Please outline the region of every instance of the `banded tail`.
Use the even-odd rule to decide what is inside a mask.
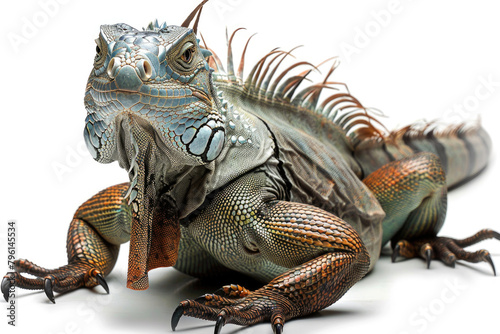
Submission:
[[[355,156],[360,164],[364,174],[366,176],[386,163],[420,152],[432,152],[439,157],[446,173],[448,187],[453,187],[467,180],[476,175],[486,167],[491,149],[491,141],[489,136],[480,125],[469,126],[463,125],[451,126],[443,130],[438,130],[430,125],[420,129],[415,126],[408,126],[397,131],[392,132],[384,138],[369,139],[361,140],[355,146]]]

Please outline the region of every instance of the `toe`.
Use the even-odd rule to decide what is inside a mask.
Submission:
[[[432,260],[434,252],[432,247],[430,243],[426,243],[422,245],[419,252],[421,257],[426,260],[428,270],[429,269],[430,269],[431,260]]]

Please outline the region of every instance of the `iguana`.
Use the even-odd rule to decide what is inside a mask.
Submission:
[[[424,127],[411,126],[387,133],[371,113],[348,92],[339,91],[323,99],[319,96],[323,89],[338,85],[329,81],[333,66],[322,83],[299,89],[309,71],[286,76],[299,65],[315,67],[300,61],[278,74],[278,66],[292,51],[272,50],[255,65],[246,80],[242,80],[243,65],[234,71],[230,39],[226,74],[216,54],[201,46],[196,34],[203,1],[179,27],[153,23],[141,31],[125,24],[103,25],[97,40],[96,55],[85,93],[85,106],[88,112],[84,133],[87,146],[95,160],[104,163],[116,161],[129,172],[130,182],[104,189],[79,207],[70,225],[67,242],[68,264],[52,271],[25,260],[16,260],[16,270],[3,278],[2,291],[6,299],[11,285],[29,289],[43,289],[51,301],[55,302],[53,293],[100,285],[109,292],[105,279],[115,265],[120,245],[130,240],[127,287],[140,290],[148,287],[148,270],[169,265],[192,276],[219,278],[229,273],[238,272],[264,282],[263,288],[251,291],[238,285],[224,286],[219,292],[180,302],[171,320],[174,330],[183,315],[216,321],[216,333],[227,323],[246,325],[269,320],[275,333],[281,333],[286,320],[315,312],[332,304],[374,267],[383,245],[391,241],[394,257],[423,257],[429,265],[433,257],[453,266],[457,259],[472,262],[487,261],[495,269],[488,251],[466,252],[463,248],[488,238],[500,239],[500,233],[485,229],[470,238],[459,240],[437,236],[445,218],[447,189],[473,177],[486,166],[491,146],[490,138],[480,126],[455,126],[439,131],[431,125]],[[36,275],[35,279],[24,277],[22,273]]]

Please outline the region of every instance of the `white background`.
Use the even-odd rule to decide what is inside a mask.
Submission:
[[[390,129],[423,119],[445,118],[445,122],[457,122],[464,116],[475,120],[479,114],[494,143],[490,166],[479,178],[449,194],[448,220],[442,231],[443,235],[465,237],[486,226],[500,231],[498,215],[500,183],[498,162],[500,143],[498,132],[500,99],[500,56],[498,8],[495,1],[400,1],[396,11],[379,22],[375,19],[392,8],[389,1],[267,1],[212,0],[205,6],[200,28],[209,45],[223,57],[225,52],[225,28],[247,27],[236,39],[235,48],[241,50],[243,42],[251,33],[259,33],[251,43],[247,65],[251,65],[269,50],[277,46],[287,49],[297,45],[305,45],[295,53],[298,59],[306,59],[316,64],[338,54],[342,63],[332,79],[348,83],[351,92],[366,105],[379,108],[390,118],[382,120]],[[8,218],[18,221],[18,256],[48,267],[56,267],[66,263],[65,244],[67,227],[77,206],[102,188],[127,180],[127,174],[115,164],[103,165],[94,162],[84,150],[82,134],[85,115],[83,98],[86,81],[91,69],[100,24],[125,22],[140,29],[155,18],[179,25],[199,1],[144,0],[140,1],[60,1],[44,15],[44,1],[2,2],[0,10],[1,119],[0,123],[1,149],[0,236],[0,268],[6,268],[5,232]],[[423,261],[414,260],[391,264],[389,256],[383,256],[373,272],[350,290],[338,303],[312,316],[287,322],[285,333],[421,333],[462,332],[492,333],[498,331],[498,302],[500,295],[500,277],[493,277],[487,264],[460,264],[453,270],[435,261],[428,271]],[[6,325],[6,303],[0,303],[0,320],[3,333],[35,331],[39,333],[103,333],[170,332],[170,316],[178,302],[214,290],[217,286],[201,283],[170,268],[151,272],[151,288],[143,293],[124,289],[128,247],[124,245],[115,271],[108,277],[112,294],[108,296],[99,288],[56,296],[56,304],[52,305],[41,292],[18,291],[16,329]],[[177,330],[184,333],[212,333],[214,323],[182,318]],[[223,329],[223,333],[272,333],[269,324],[245,328],[229,325]],[[488,241],[480,245],[491,251],[500,271],[500,242]],[[36,31],[26,31],[27,22],[38,25]],[[464,114],[449,112],[456,105],[465,110]],[[353,55],[344,52],[349,45],[357,50]],[[488,88],[480,81],[489,79],[495,84]]]

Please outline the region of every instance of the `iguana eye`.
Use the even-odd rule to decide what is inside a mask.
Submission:
[[[96,54],[94,62],[94,65],[96,69],[100,67],[104,64],[106,58],[107,50],[107,44],[102,42],[101,38],[99,38],[95,40],[96,44]]]
[[[185,68],[189,65],[191,64],[195,54],[195,47],[193,43],[191,42],[187,42],[187,43],[183,45],[182,49],[180,51],[180,59],[179,63]]]
[[[189,63],[190,63],[193,57],[194,49],[194,47],[191,47],[184,51],[184,52],[181,56],[181,58],[184,62]]]

